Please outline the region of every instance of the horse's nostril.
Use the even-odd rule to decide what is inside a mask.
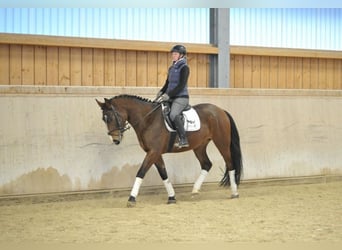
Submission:
[[[120,141],[118,140],[113,140],[113,141],[115,144],[116,145],[120,144]]]

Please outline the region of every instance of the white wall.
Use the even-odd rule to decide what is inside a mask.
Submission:
[[[300,48],[305,49],[332,50],[342,50],[341,35],[342,37],[342,9],[334,8],[243,8],[232,8],[230,16],[230,41],[231,45],[257,46],[266,47]]]
[[[2,8],[0,11],[0,32],[31,34],[85,37],[116,39],[186,42],[207,43],[209,40],[209,9],[203,8]]]
[[[209,43],[209,8],[204,8],[0,8],[0,32],[30,34],[66,36],[87,37],[115,39],[142,40],[200,43]],[[295,48],[333,50],[342,50],[342,8],[230,8],[230,45]]]
[[[101,119],[101,111],[95,102],[95,98],[109,97],[122,93],[130,93],[152,98],[158,89],[153,88],[107,88],[63,87],[5,87],[0,87],[0,195],[111,188],[131,187],[137,170],[144,156],[133,130],[127,131],[123,142],[118,146],[111,144],[106,134],[106,129]],[[342,174],[342,91],[307,91],[216,89],[191,89],[191,103],[211,102],[229,111],[235,119],[240,133],[245,169],[244,180],[264,178],[305,176],[325,174]],[[191,151],[186,153],[165,155],[165,160],[171,181],[176,184],[193,183],[200,170],[199,164]],[[212,144],[209,148],[209,156],[214,164],[207,181],[218,182],[222,177],[223,160]],[[162,185],[161,181],[155,170],[151,169],[145,179],[144,185]]]

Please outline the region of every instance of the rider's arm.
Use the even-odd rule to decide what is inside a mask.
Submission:
[[[165,93],[168,87],[169,81],[168,82],[168,77],[167,77],[165,82],[164,85],[160,91],[160,92]]]

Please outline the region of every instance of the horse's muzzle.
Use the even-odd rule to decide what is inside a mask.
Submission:
[[[112,142],[116,145],[120,144],[120,143],[122,139],[122,135],[119,131],[116,131],[112,132],[108,132],[109,137]]]
[[[115,145],[119,145],[121,141],[120,138],[121,137],[114,136],[114,137],[110,135],[109,134],[109,138]]]

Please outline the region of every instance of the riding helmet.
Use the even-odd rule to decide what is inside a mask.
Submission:
[[[172,48],[170,52],[172,53],[173,52],[177,52],[181,54],[182,55],[186,55],[186,48],[182,45],[176,45],[173,47]]]

